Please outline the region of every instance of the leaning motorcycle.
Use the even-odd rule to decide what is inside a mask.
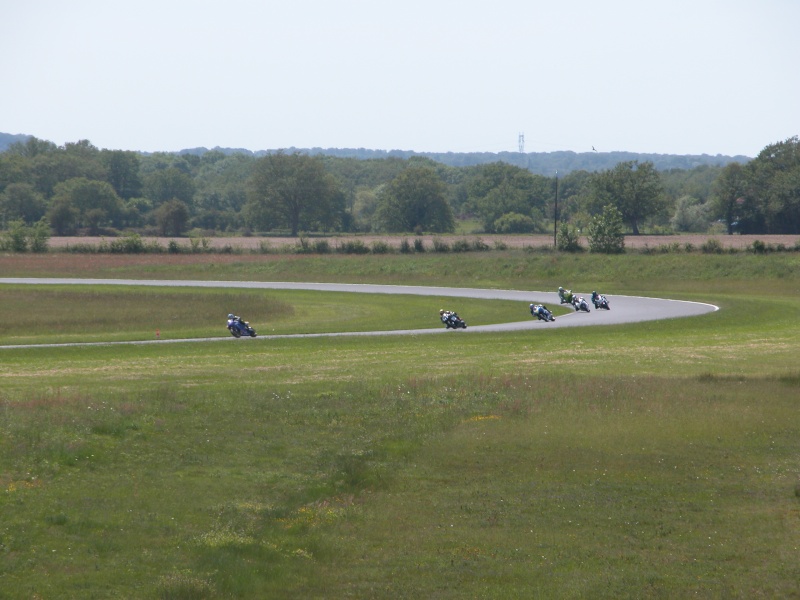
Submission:
[[[610,306],[607,298],[603,295],[596,295],[598,296],[593,296],[592,301],[596,309],[603,309],[610,310]]]
[[[535,305],[531,304],[530,307],[531,314],[539,320],[542,320],[546,322],[554,322],[555,318],[550,310],[546,306],[542,305]]]
[[[590,312],[589,306],[586,300],[581,296],[577,296],[573,298],[572,304],[576,311],[581,311]]]
[[[451,314],[442,317],[442,321],[449,330],[451,328],[456,329],[466,329],[467,325],[464,320],[459,317],[456,313],[449,313]]]
[[[243,335],[252,337],[256,337],[256,331],[250,326],[249,322],[238,319],[228,319],[227,324],[227,328],[234,337],[239,338]]]

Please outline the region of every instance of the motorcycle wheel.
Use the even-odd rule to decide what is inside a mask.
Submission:
[[[252,331],[249,333],[250,337],[256,337],[256,332],[254,331]]]
[[[230,331],[232,335],[236,338],[237,338],[241,337],[241,333],[237,330],[231,329]]]

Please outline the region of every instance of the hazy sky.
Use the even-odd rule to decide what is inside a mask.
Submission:
[[[766,145],[800,134],[800,0],[482,0],[214,0],[0,0],[0,132],[29,134],[61,144],[86,139],[101,148],[152,151],[221,146],[255,150],[295,147],[336,147],[443,152],[517,151],[519,134],[524,132],[526,152],[575,151],[624,151],[675,154],[755,155]]]

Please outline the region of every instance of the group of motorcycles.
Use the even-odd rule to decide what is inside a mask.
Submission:
[[[558,291],[561,304],[571,304],[575,310],[589,312],[589,306],[584,297],[575,294],[570,290],[566,290],[560,286]],[[595,309],[601,309],[610,310],[610,304],[605,296],[593,290],[591,297],[591,301],[594,305]]]
[[[558,291],[561,304],[570,304],[577,311],[590,312],[589,304],[584,297],[573,293],[569,290],[560,287]],[[461,328],[466,329],[467,325],[455,312],[451,311],[440,310],[440,317],[446,328],[451,328],[456,329]],[[539,320],[547,322],[555,322],[555,317],[551,311],[543,304],[529,304],[531,315]],[[604,309],[610,311],[610,305],[608,299],[603,295],[593,290],[591,300],[596,310]]]
[[[569,304],[577,311],[590,312],[589,304],[584,297],[573,293],[569,290],[560,287],[558,291],[561,304]],[[531,315],[542,321],[555,321],[555,318],[550,310],[545,306],[541,304],[530,304]],[[591,300],[596,310],[603,309],[610,310],[610,305],[608,299],[603,295],[593,290]]]
[[[238,338],[244,336],[256,337],[256,331],[248,322],[233,314],[228,314],[227,328],[234,337]],[[585,298],[559,286],[558,292],[561,304],[570,304],[577,311],[590,312],[589,305]],[[456,312],[443,309],[439,311],[440,319],[447,329],[467,329],[467,324]],[[555,318],[551,311],[543,304],[529,304],[531,316],[546,322],[554,322]],[[602,309],[610,310],[609,302],[605,296],[593,290],[591,300],[596,310]]]

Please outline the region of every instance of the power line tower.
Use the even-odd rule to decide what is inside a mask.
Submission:
[[[518,145],[519,151],[520,153],[524,153],[524,146],[525,142],[524,137],[524,133],[520,132],[518,138]]]

